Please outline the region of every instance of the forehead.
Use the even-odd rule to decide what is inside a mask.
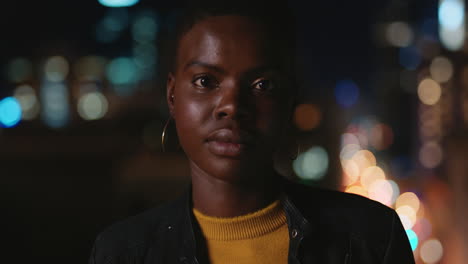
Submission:
[[[270,64],[275,59],[268,50],[268,41],[265,27],[249,18],[240,16],[231,15],[229,16],[215,16],[206,18],[194,24],[192,28],[183,35],[180,39],[177,54],[177,64],[179,68],[190,61],[195,60],[216,64],[223,64],[227,67],[246,67]]]

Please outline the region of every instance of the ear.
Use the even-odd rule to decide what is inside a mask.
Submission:
[[[166,88],[166,98],[167,104],[169,108],[170,113],[173,118],[174,115],[174,109],[175,97],[174,93],[175,87],[175,80],[174,76],[172,72],[171,71],[168,75],[167,79]]]

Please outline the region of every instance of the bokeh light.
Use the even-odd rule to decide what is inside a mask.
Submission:
[[[105,96],[101,93],[96,91],[97,92],[91,92],[83,94],[79,99],[77,104],[78,112],[81,117],[86,120],[95,120],[104,117],[107,112],[108,108],[108,102]]]
[[[361,150],[361,147],[357,144],[346,144],[342,149],[340,153],[340,158],[342,161],[352,159],[352,158],[357,152]]]
[[[463,1],[459,0],[441,0],[440,3],[438,13],[439,22],[441,26],[446,28],[452,30],[456,29],[463,25],[464,21],[464,6]]]
[[[122,84],[127,84],[136,82],[137,78],[137,73],[135,65],[132,59],[124,57],[120,57],[112,60],[107,67],[107,76],[110,82],[117,85]]]
[[[439,143],[432,141],[431,141],[424,143],[424,144],[421,148],[419,154],[419,160],[422,165],[426,168],[430,169],[435,168],[440,165],[443,159],[443,152],[441,147]]]
[[[389,181],[381,179],[377,179],[370,184],[368,190],[369,198],[371,199],[379,202],[390,207],[392,205],[393,189],[393,188]]]
[[[432,79],[440,83],[442,83],[446,82],[452,78],[454,69],[453,70],[453,65],[450,60],[445,57],[440,56],[435,58],[434,58],[431,63],[429,68]]]
[[[440,241],[436,239],[431,239],[426,241],[421,245],[420,252],[421,259],[426,263],[429,264],[433,264],[438,262],[442,259],[443,253],[443,249],[442,245]]]
[[[413,251],[417,248],[418,244],[418,237],[416,233],[412,230],[411,229],[407,229],[406,232],[408,239],[410,243],[411,247]]]
[[[360,94],[358,86],[351,80],[344,80],[337,82],[337,83],[335,87],[335,97],[338,104],[342,106],[347,108],[352,106],[357,103]]]
[[[406,205],[396,208],[397,215],[398,214],[403,225],[406,230],[411,229],[415,224],[417,219],[416,212],[413,208],[407,205]]]
[[[37,117],[40,111],[40,107],[38,99],[36,94],[34,90],[31,86],[27,85],[19,85],[15,90],[13,95],[18,101],[21,107],[22,114],[21,119],[26,120],[31,120]]]
[[[353,155],[352,159],[355,161],[359,168],[359,171],[362,172],[369,167],[377,165],[376,164],[376,159],[372,152],[371,152],[367,150],[360,150]]]
[[[301,104],[296,107],[294,115],[294,121],[297,127],[301,130],[305,131],[309,131],[314,129],[319,126],[319,125],[321,121],[321,114],[320,110],[316,105],[312,104]]]
[[[388,25],[386,32],[386,37],[388,42],[392,45],[398,47],[405,47],[410,45],[413,39],[413,32],[409,25],[405,22],[398,21],[392,23]]]
[[[345,187],[346,186],[350,185],[356,182],[359,178],[360,174],[359,167],[354,160],[346,160],[342,162],[343,173],[344,172],[342,183]]]
[[[428,219],[424,218],[419,218],[413,228],[414,232],[417,234],[421,241],[423,241],[427,239],[431,236],[432,232],[432,226]]]
[[[108,62],[106,58],[99,56],[86,56],[81,58],[75,63],[74,68],[74,73],[78,80],[87,81],[94,81],[103,79],[105,76],[106,66]]]
[[[463,0],[441,0],[439,6],[438,14],[439,26],[439,33],[440,39],[443,45],[449,50],[454,51],[458,50],[462,48],[465,40],[465,6]]]
[[[301,153],[298,157],[293,163],[293,168],[298,177],[307,180],[320,180],[326,173],[328,169],[329,163],[329,158],[327,153],[325,149],[316,145],[305,152]]]
[[[348,187],[344,190],[346,191],[344,192],[351,193],[366,197],[368,196],[368,193],[366,189],[361,186],[357,185],[353,185]]]
[[[64,57],[60,56],[54,56],[47,59],[47,60],[44,67],[45,76],[48,81],[53,82],[60,82],[64,81],[68,74],[69,70],[69,65],[67,61]]]
[[[42,87],[41,91],[42,113],[42,117],[45,124],[52,128],[60,128],[66,125],[69,119],[69,97],[68,88],[62,83],[57,83],[45,82]]]
[[[116,41],[122,34],[124,29],[128,28],[129,20],[129,15],[127,9],[123,8],[114,8],[109,10],[104,18],[97,24],[96,29],[96,38],[98,42],[105,43],[110,43]]]
[[[21,112],[21,107],[18,101],[13,97],[7,97],[1,100],[0,101],[0,125],[4,127],[12,127],[16,125],[20,122],[22,113]]]
[[[104,6],[109,7],[127,7],[132,6],[138,3],[140,1],[138,0],[98,0],[99,3]]]
[[[429,78],[426,78],[421,81],[418,86],[418,94],[419,98],[424,104],[429,105],[433,105],[437,103],[440,99],[442,91],[440,85],[435,81]]]
[[[14,83],[19,83],[24,82],[28,80],[32,77],[33,70],[33,66],[32,64],[28,59],[24,58],[14,58],[9,64],[7,70],[7,74],[9,81],[13,82]]]
[[[385,174],[381,168],[377,166],[370,166],[362,170],[362,171],[360,180],[361,184],[364,188],[369,189],[370,187],[375,181],[380,180],[384,180],[385,178]]]
[[[135,20],[132,25],[131,31],[132,33],[133,39],[137,42],[143,43],[148,42],[153,42],[156,38],[157,34],[159,30],[158,19],[156,14],[147,10],[139,15]]]
[[[392,195],[390,203],[391,205],[395,204],[396,201],[400,194],[400,189],[398,185],[395,181],[391,180],[388,180],[388,182],[390,185],[392,189]]]
[[[395,206],[397,208],[404,206],[410,206],[416,213],[419,209],[420,205],[420,201],[416,194],[412,192],[406,192],[404,193],[403,193],[397,198]]]
[[[421,61],[421,55],[419,50],[413,46],[410,46],[406,47],[400,48],[399,53],[399,61],[401,65],[402,66],[408,70],[414,70],[420,65]]]
[[[373,126],[370,132],[370,142],[373,147],[377,150],[384,150],[388,148],[393,142],[393,131],[391,127],[385,124],[380,123]]]

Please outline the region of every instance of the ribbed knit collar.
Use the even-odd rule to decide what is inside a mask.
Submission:
[[[255,212],[245,215],[229,218],[224,218],[208,216],[193,208],[193,212],[196,219],[197,220],[206,239],[211,240],[225,241],[236,240],[250,239],[262,236],[272,232],[284,225],[286,225],[286,216],[279,199],[266,207]]]

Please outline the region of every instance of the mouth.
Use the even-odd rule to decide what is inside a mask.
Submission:
[[[216,131],[209,136],[206,141],[209,151],[216,155],[225,157],[238,158],[253,144],[253,137],[249,133],[235,130],[227,129],[221,129]]]

